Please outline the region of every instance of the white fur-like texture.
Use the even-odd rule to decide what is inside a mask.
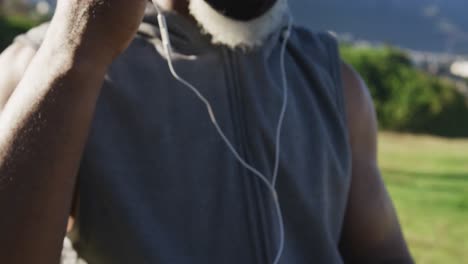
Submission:
[[[261,46],[268,37],[280,27],[284,20],[285,16],[289,11],[288,6],[288,0],[277,0],[273,7],[261,16],[249,21],[238,21],[225,16],[213,8],[203,0],[190,0],[189,9],[191,14],[197,21],[199,25],[205,33],[211,35],[213,43],[225,45],[233,49],[236,48],[249,49]]]

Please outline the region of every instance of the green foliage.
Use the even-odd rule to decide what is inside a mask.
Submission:
[[[429,74],[415,68],[406,54],[401,51],[391,47],[377,48],[354,48],[346,45],[341,48],[342,58],[354,67],[362,76],[366,82],[373,97],[381,129],[432,134],[451,137],[463,137],[468,136],[468,108],[466,100],[456,89],[455,85],[451,82]]]
[[[0,52],[8,46],[13,41],[14,37],[26,31],[30,28],[37,24],[39,21],[29,19],[21,17],[8,17],[8,18],[0,16]]]

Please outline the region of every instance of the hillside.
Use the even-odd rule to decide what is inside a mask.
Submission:
[[[355,0],[351,1],[337,0],[292,0],[290,2],[297,21],[302,24],[314,30],[330,30],[340,33],[352,33],[356,38],[389,43],[400,46],[417,50],[440,52],[448,51],[448,52],[468,54],[468,22],[466,18],[466,0]]]

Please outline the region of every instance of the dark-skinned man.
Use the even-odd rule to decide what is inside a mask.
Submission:
[[[78,252],[89,264],[128,263],[273,263],[280,252],[279,263],[412,263],[394,208],[379,173],[376,154],[377,125],[373,107],[364,83],[351,68],[340,61],[335,40],[327,34],[315,34],[294,25],[291,29],[287,0],[156,0],[166,17],[173,52],[169,57],[164,49],[154,7],[145,0],[59,0],[55,14],[50,24],[41,26],[18,38],[0,57],[0,263],[58,263],[68,218]],[[254,168],[271,183],[266,184],[235,157],[212,124],[204,106],[189,89],[174,78],[166,65],[170,56],[178,73],[197,88],[211,103],[219,125],[243,161]],[[275,152],[278,120],[285,97],[288,102],[282,127],[278,165]],[[282,209],[280,216],[275,209],[276,200]],[[284,233],[280,227],[280,220],[284,220]]]

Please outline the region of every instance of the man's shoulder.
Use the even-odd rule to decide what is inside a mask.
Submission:
[[[334,78],[338,78],[337,74],[341,63],[338,42],[334,34],[327,31],[313,31],[307,28],[299,26],[294,26],[293,33],[291,36],[292,45],[302,60],[306,60],[325,68],[332,73]]]
[[[337,50],[338,42],[336,36],[333,32],[329,31],[315,31],[305,27],[301,26],[295,26],[294,29],[295,37],[300,45],[307,50],[311,50],[327,52]]]

